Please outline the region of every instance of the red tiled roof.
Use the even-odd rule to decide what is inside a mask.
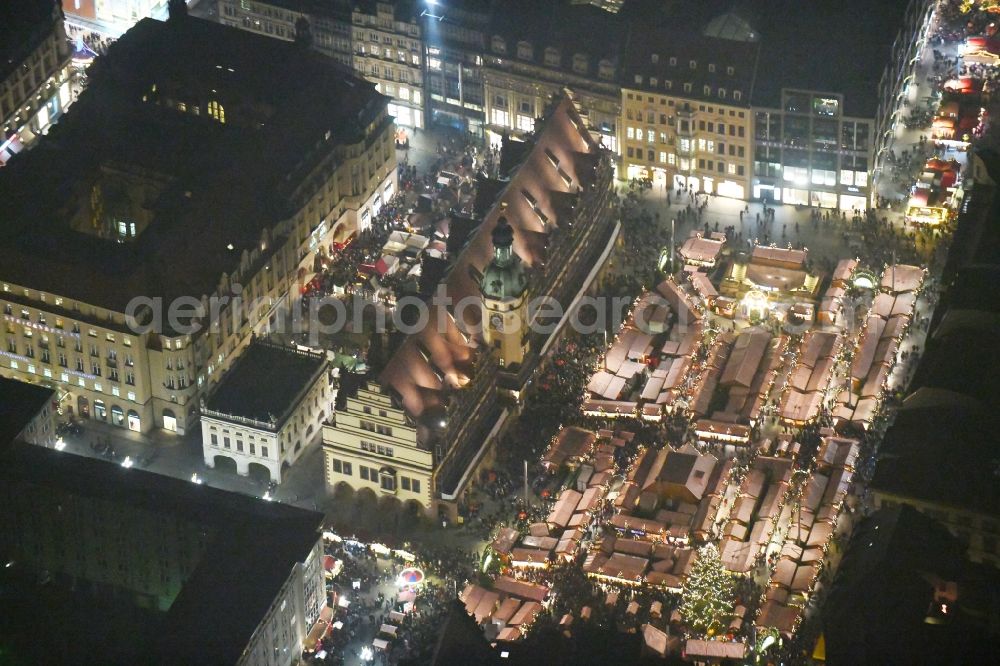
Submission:
[[[544,262],[549,231],[525,194],[529,195],[540,213],[548,219],[548,225],[558,224],[560,212],[554,202],[555,193],[574,193],[591,182],[592,176],[585,168],[593,162],[580,157],[597,154],[600,149],[590,136],[571,99],[564,96],[549,117],[528,156],[516,171],[496,203],[476,230],[446,278],[444,288],[452,303],[456,304],[466,297],[479,299],[479,287],[472,273],[481,274],[493,257],[492,230],[501,214],[506,217],[514,232],[514,250],[528,268],[537,268]],[[404,410],[412,417],[420,417],[427,408],[444,404],[443,392],[467,383],[471,375],[475,349],[480,342],[477,330],[481,314],[478,307],[462,308],[463,321],[457,321],[441,307],[432,307],[429,326],[408,338],[390,360],[380,377],[380,383],[399,392]],[[446,333],[439,333],[436,321],[446,321]],[[429,359],[420,350],[421,345],[429,352]],[[558,170],[549,156],[558,160]],[[570,179],[568,184],[561,174],[560,170]]]

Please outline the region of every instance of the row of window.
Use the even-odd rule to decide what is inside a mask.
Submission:
[[[660,56],[656,53],[652,53],[650,58],[651,64],[660,64]],[[669,57],[667,61],[668,65],[672,67],[677,66],[678,62],[677,57]],[[732,66],[726,66],[726,74],[729,76],[735,76],[735,68]],[[694,70],[698,67],[696,60],[692,59],[688,61],[689,69]],[[709,73],[716,73],[717,69],[716,65],[713,63],[709,63],[707,67]]]
[[[661,82],[657,77],[650,77],[646,80],[642,75],[636,74],[634,77],[635,84],[642,85],[648,80],[648,86],[652,88],[660,88]],[[719,88],[715,89],[714,93],[717,98],[724,101],[729,95],[729,91],[725,88]],[[703,84],[701,92],[702,96],[707,97],[713,96],[713,90],[711,86]],[[731,99],[737,102],[742,101],[742,91],[734,89],[731,93]],[[681,85],[684,93],[692,93],[694,89],[692,82],[685,82]],[[663,89],[669,91],[673,90],[673,80],[662,80],[662,87]]]
[[[678,165],[681,171],[689,171],[696,161],[681,157],[679,161],[674,153],[659,152],[657,160],[657,153],[651,149],[644,152],[643,149],[629,146],[626,150],[626,157],[634,159],[673,166]],[[744,176],[746,172],[745,166],[722,161],[708,160],[702,158],[697,160],[697,168],[701,170],[714,171],[720,174],[739,176]]]
[[[745,118],[745,112],[741,110],[727,109],[721,106],[717,108],[711,105],[699,104],[697,108],[698,112],[706,112],[710,114],[718,113],[721,116],[726,116],[728,110],[728,117]],[[648,104],[656,104],[654,95],[645,96],[640,93],[626,92],[626,99],[641,102],[645,101]],[[675,106],[674,100],[666,97],[659,97],[659,106]],[[680,110],[693,111],[695,108],[686,101],[682,103],[678,101],[677,106]]]
[[[46,378],[54,379],[54,375],[52,369],[45,367],[41,367],[41,373],[38,372],[38,367],[32,363],[24,363],[25,371],[30,374],[40,374]],[[66,372],[61,372],[58,379],[65,384],[71,384],[70,374]],[[20,360],[10,359],[10,368],[13,370],[21,370],[22,364]],[[93,390],[98,393],[103,393],[104,385],[100,382],[94,381],[92,385]],[[120,386],[112,385],[110,392],[113,396],[120,397],[121,391]],[[137,394],[133,391],[127,391],[126,396],[129,401],[137,402]],[[87,386],[85,378],[81,377],[77,377],[77,385],[86,389]],[[126,383],[134,386],[134,377],[131,373],[127,373],[126,378],[132,380]],[[118,381],[117,373],[112,381]],[[77,372],[83,372],[81,369]]]
[[[50,322],[47,314],[39,309],[32,317],[32,312],[26,308],[22,308],[16,313],[11,303],[4,303],[4,314],[10,317],[18,316],[20,321],[25,327],[25,335],[30,337],[32,327],[45,331],[49,330],[58,331],[66,330],[66,323],[62,317],[56,317]],[[72,322],[69,328],[70,332],[75,335],[82,335],[79,322]],[[104,337],[106,342],[113,344],[117,342],[117,334],[110,332],[105,332]],[[86,334],[90,337],[95,338],[99,336],[97,329],[89,327]],[[127,336],[122,336],[122,344],[126,347],[131,347],[133,341]],[[55,304],[58,308],[64,306],[62,297],[56,297]],[[4,284],[3,292],[11,292],[9,285]]]
[[[238,438],[235,441],[237,453],[245,453],[244,441]],[[232,450],[232,445],[231,438],[227,436],[223,436],[222,440],[224,449]],[[219,440],[218,435],[214,433],[210,435],[211,446],[219,447]],[[260,446],[261,451],[260,456],[265,458],[269,457],[268,447],[265,444]],[[249,442],[249,455],[256,456],[256,444],[253,442]]]
[[[396,491],[396,478],[394,474],[388,473],[380,473],[378,469],[364,465],[358,465],[360,477],[364,480],[374,483],[378,483],[381,488],[388,491]],[[333,472],[346,476],[353,476],[353,463],[335,458],[331,458],[331,467]],[[421,493],[421,484],[420,480],[404,476],[399,476],[399,485],[403,490],[417,493]]]
[[[384,456],[389,457],[394,457],[394,449],[391,447],[362,440],[360,443],[362,450]]]
[[[360,428],[366,431],[373,432],[386,436],[392,436],[393,431],[391,427],[363,419],[359,419]]]
[[[559,67],[563,64],[559,51],[556,48],[549,47],[544,50],[544,64],[551,67]],[[589,61],[587,56],[576,52],[572,59],[572,70],[577,73],[586,74],[589,68]],[[598,65],[598,74],[599,78],[610,80],[614,78],[614,66],[610,60],[602,59]],[[517,58],[524,60],[533,60],[534,52],[532,44],[521,40],[517,45]],[[507,55],[507,47],[506,40],[499,36],[493,36],[491,42],[492,51],[499,55]]]

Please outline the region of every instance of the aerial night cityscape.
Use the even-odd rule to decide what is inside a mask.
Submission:
[[[628,664],[901,666],[999,663],[1000,613],[1000,124],[1000,0],[2,0],[0,25],[0,665],[414,666]]]

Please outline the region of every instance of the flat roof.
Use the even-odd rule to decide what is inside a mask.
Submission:
[[[158,625],[152,641],[140,646],[144,663],[236,663],[296,564],[305,561],[319,539],[323,514],[226,491],[103,461],[27,444],[17,444],[0,458],[0,484],[16,486],[23,484],[52,489],[54,495],[103,499],[114,505],[116,512],[178,517],[204,528],[210,535],[203,554],[168,611],[155,617]],[[39,624],[36,645],[54,641],[50,627]],[[99,603],[101,594],[96,601],[81,593],[76,600],[78,604]],[[92,615],[94,631],[100,633],[101,616]],[[117,595],[117,604],[128,604],[129,595]],[[102,662],[101,655],[93,654],[92,659]]]
[[[287,42],[191,17],[162,21],[143,19],[121,37],[89,69],[90,84],[56,126],[29,151],[16,155],[0,173],[0,197],[4,202],[4,223],[0,230],[0,279],[119,312],[136,296],[161,297],[167,302],[181,296],[200,297],[215,291],[224,272],[232,276],[249,265],[249,255],[260,252],[264,261],[282,245],[277,237],[261,252],[262,234],[295,214],[303,196],[296,191],[320,161],[331,156],[339,145],[358,142],[385,109],[389,99],[326,56]],[[128,215],[150,219],[148,227],[128,243],[100,237],[92,226],[94,196],[102,197],[107,209],[124,199]],[[226,123],[220,123],[204,112],[211,100],[223,105]],[[180,102],[202,109],[200,115],[176,109]],[[111,214],[99,218],[110,225]]]
[[[0,451],[14,440],[38,414],[43,407],[54,398],[54,391],[50,388],[6,378],[0,376]]]
[[[238,358],[206,401],[206,407],[211,411],[268,422],[273,419],[276,428],[280,428],[295,406],[295,401],[302,391],[311,385],[326,366],[326,359],[322,355],[298,350],[265,341],[255,341],[250,344]]]

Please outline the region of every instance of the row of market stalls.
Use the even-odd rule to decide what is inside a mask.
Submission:
[[[631,431],[601,429],[598,433],[574,426],[563,428],[553,440],[542,459],[543,467],[551,474],[563,468],[569,475],[567,485],[559,494],[545,521],[531,524],[525,535],[510,527],[502,529],[493,543],[493,550],[504,564],[515,570],[544,569],[554,561],[573,561],[577,555],[588,529],[600,512],[615,472],[615,452],[635,438]]]
[[[546,586],[501,575],[493,583],[492,589],[469,583],[458,597],[464,605],[467,613],[474,618],[478,625],[483,627],[488,640],[511,641],[518,640],[526,634],[534,619],[543,608],[550,591]]]
[[[907,222],[920,225],[936,226],[946,223],[955,215],[964,193],[959,180],[961,165],[957,160],[944,161],[935,157],[926,162],[924,168],[912,189],[908,202],[905,217]]]
[[[819,415],[823,407],[827,391],[834,376],[835,363],[842,346],[843,338],[839,333],[814,330],[809,331],[803,336],[798,353],[798,359],[785,391],[781,397],[778,410],[781,422],[792,427],[801,427],[814,421]]]
[[[788,343],[786,336],[773,336],[764,328],[756,326],[745,329],[741,333],[725,332],[716,337],[704,369],[696,381],[690,408],[695,420],[695,430],[700,439],[707,441],[718,441],[739,445],[749,445],[751,427],[757,423],[777,374]]]
[[[983,134],[987,120],[986,101],[990,93],[988,80],[977,76],[960,76],[943,82],[939,90],[940,101],[931,125],[930,137],[936,146],[946,151],[951,150],[966,151],[974,140]],[[961,163],[954,159],[947,161],[936,157],[927,161],[911,192],[906,211],[906,221],[914,224],[936,226],[948,222],[954,215],[963,196],[961,177]],[[967,64],[996,66],[999,50],[996,37],[977,36],[969,38],[959,53]]]
[[[747,573],[754,567],[758,558],[764,554],[776,527],[791,479],[793,464],[791,459],[757,455],[741,484],[728,514],[719,545],[721,560],[728,570],[734,573]]]
[[[715,456],[700,453],[689,444],[680,449],[650,448],[641,451],[614,500],[615,513],[607,523],[615,532],[596,541],[587,554],[583,569],[588,576],[599,581],[633,586],[646,584],[677,592],[693,566],[696,552],[692,546],[693,542],[707,539],[721,503],[733,461],[720,462]]]
[[[628,320],[605,353],[600,369],[590,378],[583,408],[585,414],[601,417],[632,416],[638,414],[648,420],[659,420],[684,394],[684,383],[701,339],[703,315],[695,296],[670,278],[657,286],[655,292],[647,292],[639,298]]]
[[[838,393],[833,414],[836,421],[846,421],[867,430],[877,413],[880,402],[896,362],[897,353],[911,321],[918,293],[924,277],[924,268],[906,265],[895,265],[886,268],[879,285],[880,291],[875,297],[868,315],[854,345],[854,353],[850,369],[849,385]]]
[[[821,573],[827,551],[852,480],[860,446],[857,440],[834,437],[831,430],[826,430],[815,459],[815,470],[809,479],[798,489],[792,488],[783,508],[788,520],[781,521],[788,525],[787,532],[756,620],[757,629],[774,629],[789,639],[794,634],[805,606]]]

